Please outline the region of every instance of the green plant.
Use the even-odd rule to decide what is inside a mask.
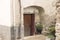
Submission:
[[[55,36],[51,35],[48,35],[48,38],[53,38]]]
[[[55,25],[51,25],[49,28],[49,35],[51,35],[55,36]]]
[[[37,32],[40,33],[41,33],[42,29],[43,29],[43,25],[39,24],[37,24],[36,27]]]

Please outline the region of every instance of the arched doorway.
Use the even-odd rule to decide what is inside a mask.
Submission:
[[[35,30],[34,27],[34,23],[35,19],[34,21],[35,15],[33,14],[24,14],[24,25],[25,29],[24,27],[25,32],[25,36],[33,35]]]
[[[36,29],[35,25],[38,23],[41,23],[41,16],[44,12],[44,9],[42,7],[36,6],[29,6],[25,8],[24,9],[24,32],[25,36],[27,36],[34,35],[36,31],[35,29]]]

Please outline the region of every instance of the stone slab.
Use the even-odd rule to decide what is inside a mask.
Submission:
[[[24,37],[24,40],[45,40],[46,38],[46,36],[42,35],[34,35],[32,36]],[[21,39],[20,38],[20,40],[21,40]]]

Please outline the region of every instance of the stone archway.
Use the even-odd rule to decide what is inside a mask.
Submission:
[[[24,14],[34,14],[35,16],[34,21],[35,19],[34,24],[34,35],[36,31],[35,29],[36,29],[35,25],[39,23],[40,24],[44,24],[42,23],[44,20],[43,21],[44,17],[44,12],[45,12],[43,8],[39,6],[29,6],[25,8],[24,9]],[[28,32],[28,31],[27,30],[27,32]]]

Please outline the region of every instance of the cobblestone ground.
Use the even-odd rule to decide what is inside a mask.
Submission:
[[[27,37],[26,36],[24,40],[45,40],[46,37],[42,35],[35,35],[33,36]]]

